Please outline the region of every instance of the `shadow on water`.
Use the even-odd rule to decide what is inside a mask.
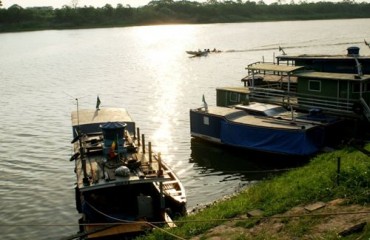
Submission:
[[[226,175],[235,174],[239,175],[241,181],[256,181],[275,176],[295,168],[305,165],[309,160],[308,156],[307,158],[272,154],[224,146],[210,143],[197,139],[191,138],[191,155],[190,162],[194,163],[196,167],[203,169],[209,172],[215,172]]]

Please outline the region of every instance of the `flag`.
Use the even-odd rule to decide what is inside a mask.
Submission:
[[[111,149],[114,151],[116,148],[116,143],[114,140],[111,145]]]
[[[116,147],[116,143],[114,140],[111,145],[111,147],[109,151],[109,157],[112,159],[116,157],[117,155],[116,151],[115,153]]]
[[[279,47],[279,51],[280,51],[284,54],[282,55],[286,55],[285,51],[284,50],[280,45]]]
[[[99,110],[99,107],[101,102],[99,96],[97,96],[97,98],[96,109]]]
[[[206,101],[205,100],[204,93],[202,99],[202,100],[204,104],[205,111],[208,111],[208,105]]]

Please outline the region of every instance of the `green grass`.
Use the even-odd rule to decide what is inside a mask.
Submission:
[[[204,233],[209,229],[223,223],[222,219],[228,219],[244,215],[249,211],[255,209],[259,209],[263,211],[265,217],[284,212],[293,207],[299,205],[311,203],[317,201],[329,201],[336,198],[346,198],[349,203],[367,204],[370,198],[370,158],[366,156],[362,153],[352,148],[347,148],[330,153],[322,154],[314,158],[306,165],[300,168],[288,172],[278,177],[259,182],[246,190],[228,200],[216,203],[210,207],[205,209],[197,214],[181,218],[177,224],[179,227],[169,230],[171,233],[186,239]],[[294,236],[302,236],[307,230],[316,220],[313,218],[307,218],[298,224],[291,223],[287,226]],[[174,238],[165,233],[158,231],[153,232],[144,239],[172,239]],[[240,221],[237,225],[247,228],[253,227],[259,220],[253,219]],[[338,179],[337,170],[337,159],[341,158],[341,171]],[[243,237],[235,235],[232,239],[244,239]],[[267,236],[260,236],[263,239]],[[329,239],[334,236],[327,236]],[[367,235],[370,230],[366,230]],[[369,149],[370,145],[365,146]]]

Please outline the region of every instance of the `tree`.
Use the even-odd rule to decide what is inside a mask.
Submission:
[[[78,4],[78,0],[72,0],[71,2],[72,8],[75,8],[73,9],[77,8]]]

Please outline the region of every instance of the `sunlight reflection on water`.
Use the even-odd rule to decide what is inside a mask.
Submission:
[[[125,107],[145,135],[147,141],[151,141],[155,151],[160,151],[164,160],[174,169],[184,184],[187,192],[189,208],[215,200],[226,194],[230,194],[242,184],[249,184],[264,178],[266,174],[252,173],[251,170],[261,170],[275,166],[263,164],[262,157],[228,150],[192,141],[189,128],[189,108],[201,107],[203,93],[209,105],[215,105],[216,88],[223,86],[241,86],[240,79],[246,75],[245,66],[252,62],[261,60],[263,55],[269,62],[280,44],[289,53],[341,53],[350,45],[359,44],[365,36],[370,36],[370,28],[362,28],[369,25],[369,19],[351,20],[278,22],[226,24],[189,25],[177,25],[100,29],[47,31],[1,34],[0,78],[1,88],[0,100],[2,123],[0,130],[0,206],[2,215],[0,225],[24,224],[23,226],[2,228],[2,238],[7,239],[55,239],[77,232],[78,215],[75,209],[73,163],[68,161],[71,154],[71,139],[70,112],[75,110],[77,97],[81,108],[94,108],[97,94],[102,99],[101,107]],[[190,58],[184,51],[216,47],[224,52],[200,58]],[[369,55],[369,49],[361,46],[361,54]],[[47,223],[60,224],[59,227],[44,226]],[[33,223],[39,226],[26,226]]]

